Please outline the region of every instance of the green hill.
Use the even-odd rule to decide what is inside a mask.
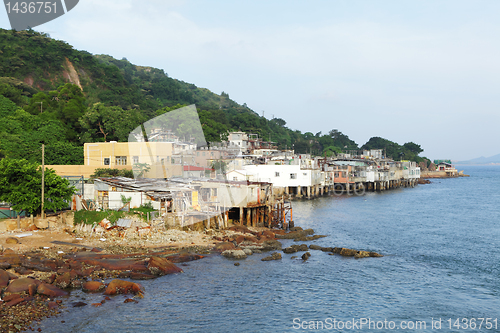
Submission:
[[[260,116],[245,105],[241,105],[230,99],[227,93],[216,94],[207,89],[169,77],[162,69],[134,65],[124,58],[119,60],[107,55],[93,55],[85,51],[76,50],[65,42],[53,39],[49,35],[31,30],[19,31],[0,29],[0,157],[25,158],[33,162],[41,162],[40,145],[47,144],[46,164],[81,164],[83,160],[83,142],[127,141],[129,132],[142,123],[162,113],[185,105],[196,104],[203,130],[207,141],[218,141],[229,131],[239,130],[258,134],[262,138],[273,141],[280,148],[293,148],[296,152],[329,155],[348,149],[357,149],[358,145],[336,129],[324,135],[288,129],[285,120],[277,118],[268,120]]]

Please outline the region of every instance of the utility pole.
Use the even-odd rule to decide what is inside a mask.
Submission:
[[[42,221],[44,218],[44,144],[42,144],[42,174],[41,193],[41,215]]]

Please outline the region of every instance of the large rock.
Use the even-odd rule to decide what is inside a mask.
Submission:
[[[262,247],[263,247],[262,251],[280,250],[282,249],[282,245],[279,241],[275,240],[267,240],[262,243]]]
[[[303,237],[314,234],[314,230],[312,229],[305,229],[307,230],[302,230],[290,232],[286,234],[282,235],[276,234],[276,238],[281,239],[296,239],[302,237]]]
[[[133,282],[117,279],[115,279],[110,282],[104,293],[106,295],[126,294],[130,293],[135,294],[142,293],[142,287],[138,284]]]
[[[204,258],[204,256],[196,254],[186,253],[182,254],[180,254],[176,255],[168,256],[168,260],[173,263],[182,263],[197,260]]]
[[[48,296],[53,298],[56,297],[63,296],[67,296],[68,294],[69,293],[55,286],[50,284],[43,283],[38,286],[37,290],[38,294],[40,294]]]
[[[6,244],[19,244],[19,239],[15,237],[8,237],[5,241]]]
[[[7,292],[13,293],[28,292],[29,290],[29,286],[33,284],[36,285],[34,279],[28,278],[19,278],[21,279],[12,280],[9,285],[6,291]]]
[[[301,251],[307,251],[308,249],[307,245],[305,244],[297,245],[293,244],[295,245],[291,245],[291,246],[284,249],[283,250],[284,253],[293,253]]]
[[[223,256],[227,258],[239,259],[243,259],[247,258],[247,254],[242,250],[240,249],[237,249],[233,250],[227,250],[223,252],[222,253]]]
[[[148,263],[147,267],[151,273],[151,274],[160,276],[163,275],[182,272],[182,269],[181,269],[174,264],[168,260],[163,258],[152,256],[154,257],[151,257]]]
[[[269,256],[262,258],[261,261],[266,261],[277,260],[281,260],[282,258],[281,254],[277,252],[275,252],[273,253]]]
[[[309,259],[311,256],[310,252],[306,252],[301,256],[303,257],[301,257],[304,261]]]
[[[217,243],[213,249],[213,251],[221,253],[227,250],[233,250],[236,248],[234,244],[231,242],[219,242],[221,243]]]
[[[82,290],[86,292],[98,292],[102,291],[105,287],[105,286],[102,282],[96,281],[87,281],[82,284]]]
[[[0,270],[0,288],[2,288],[6,287],[9,283],[10,277],[8,273],[4,270]]]
[[[358,251],[353,249],[342,248],[339,254],[343,256],[354,256],[356,255]]]

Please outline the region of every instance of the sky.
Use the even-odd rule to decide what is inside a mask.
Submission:
[[[401,144],[411,141],[421,145],[425,151],[419,155],[434,159],[466,160],[482,156],[493,156],[500,152],[500,1],[423,0],[419,1],[384,0],[255,0],[251,1],[221,0],[80,0],[77,6],[63,16],[33,29],[49,33],[52,38],[64,40],[75,48],[97,54],[107,54],[119,59],[126,58],[133,64],[161,68],[171,77],[203,87],[219,94],[223,91],[240,104],[246,103],[253,110],[269,119],[273,117],[284,119],[290,129],[325,134],[334,129],[340,130],[361,146],[373,136],[379,136]],[[0,9],[0,28],[11,29],[5,10]]]

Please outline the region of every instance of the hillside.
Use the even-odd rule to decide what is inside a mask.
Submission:
[[[49,35],[31,30],[17,31],[0,29],[0,128],[0,157],[25,158],[34,162],[41,162],[40,145],[47,144],[47,164],[79,164],[83,162],[83,142],[115,141],[126,141],[131,130],[156,115],[185,105],[196,104],[203,130],[207,141],[218,141],[229,131],[241,130],[250,133],[257,133],[262,138],[273,141],[280,148],[292,148],[299,153],[310,153],[327,156],[347,150],[358,149],[358,144],[336,129],[330,131],[326,134],[303,132],[287,128],[285,120],[278,118],[268,120],[260,116],[245,105],[240,105],[231,99],[227,93],[216,94],[207,89],[169,77],[162,69],[134,65],[124,58],[119,60],[107,55],[93,55],[88,52],[76,50],[65,42],[53,39]],[[418,152],[407,157],[418,159]]]

